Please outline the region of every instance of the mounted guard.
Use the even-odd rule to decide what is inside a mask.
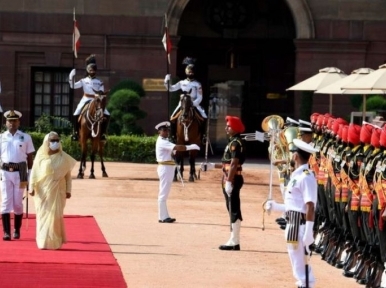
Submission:
[[[179,90],[181,90],[186,94],[188,93],[191,97],[194,105],[196,109],[199,113],[203,120],[200,126],[200,131],[203,139],[207,136],[205,136],[207,117],[205,110],[200,106],[200,104],[203,98],[203,95],[201,83],[195,79],[195,58],[186,57],[181,64],[186,65],[185,72],[187,78],[173,85],[170,85],[170,73],[165,76],[164,84],[167,89],[172,92]],[[171,131],[170,135],[175,141],[176,137],[176,122],[181,105],[180,101],[178,105],[172,114],[170,119],[171,121]]]
[[[74,133],[72,136],[73,141],[79,141],[80,117],[81,111],[85,104],[90,102],[94,99],[95,95],[95,91],[105,91],[103,82],[100,79],[96,78],[97,65],[96,62],[95,53],[86,58],[86,77],[76,82],[74,81],[74,77],[76,74],[76,70],[73,68],[69,75],[69,83],[71,88],[74,89],[83,88],[84,93],[74,113]],[[110,113],[105,108],[104,113],[104,117],[101,127],[101,140],[104,141],[106,140],[107,129],[110,117]]]

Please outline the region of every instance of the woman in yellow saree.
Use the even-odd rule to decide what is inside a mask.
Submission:
[[[71,197],[71,190],[72,186],[71,171],[76,163],[76,160],[62,150],[59,135],[55,132],[51,132],[44,137],[43,143],[37,152],[32,169],[29,184],[30,195],[34,197],[34,201],[36,213],[36,241],[39,249],[59,249],[66,241],[66,236],[63,217],[66,200]]]

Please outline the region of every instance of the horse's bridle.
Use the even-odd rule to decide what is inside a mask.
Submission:
[[[92,137],[97,137],[100,131],[100,125],[103,120],[104,110],[103,112],[104,108],[101,105],[103,98],[107,96],[106,95],[102,95],[96,94],[94,99],[90,102],[86,112],[86,120],[87,126],[91,131]],[[91,103],[95,101],[97,101],[97,108],[96,106],[95,111],[91,116],[90,109]],[[94,126],[97,125],[97,131],[95,134],[94,130]]]
[[[189,128],[192,123],[194,119],[194,107],[192,103],[191,107],[186,108],[181,105],[181,115],[179,119],[179,121],[184,127],[184,137],[185,141],[189,141],[188,132]],[[190,111],[185,111],[188,109]],[[190,117],[190,121],[189,119]]]

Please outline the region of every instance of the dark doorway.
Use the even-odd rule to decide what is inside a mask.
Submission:
[[[177,73],[179,77],[184,77],[182,61],[187,55],[196,58],[196,78],[203,84],[204,98],[202,105],[208,111],[210,98],[218,87],[227,89],[226,103],[227,107],[232,109],[223,110],[241,117],[246,127],[246,132],[262,131],[261,124],[263,119],[268,115],[277,114],[284,117],[294,115],[294,93],[284,90],[292,85],[294,79],[295,59],[295,48],[293,42],[295,35],[295,28],[291,14],[284,0],[250,1],[234,0],[216,1],[192,0],[186,7],[180,21],[179,34],[181,38],[178,45],[177,62]],[[215,131],[215,136],[210,136],[216,152],[220,154],[225,144],[220,137],[225,138],[224,127],[224,115],[220,114],[212,122],[211,129]],[[249,156],[256,157],[266,157],[268,143],[248,142],[247,149]],[[223,102],[224,95],[218,95]]]

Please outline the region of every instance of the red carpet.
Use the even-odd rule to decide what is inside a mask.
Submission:
[[[116,288],[127,287],[121,271],[102,233],[93,217],[83,216],[65,216],[65,222],[68,242],[62,246],[60,250],[39,250],[36,245],[35,239],[36,231],[35,215],[29,215],[28,231],[27,228],[27,220],[23,218],[23,226],[21,230],[21,240],[4,241],[0,238],[0,286],[9,288],[28,287],[112,287]]]

